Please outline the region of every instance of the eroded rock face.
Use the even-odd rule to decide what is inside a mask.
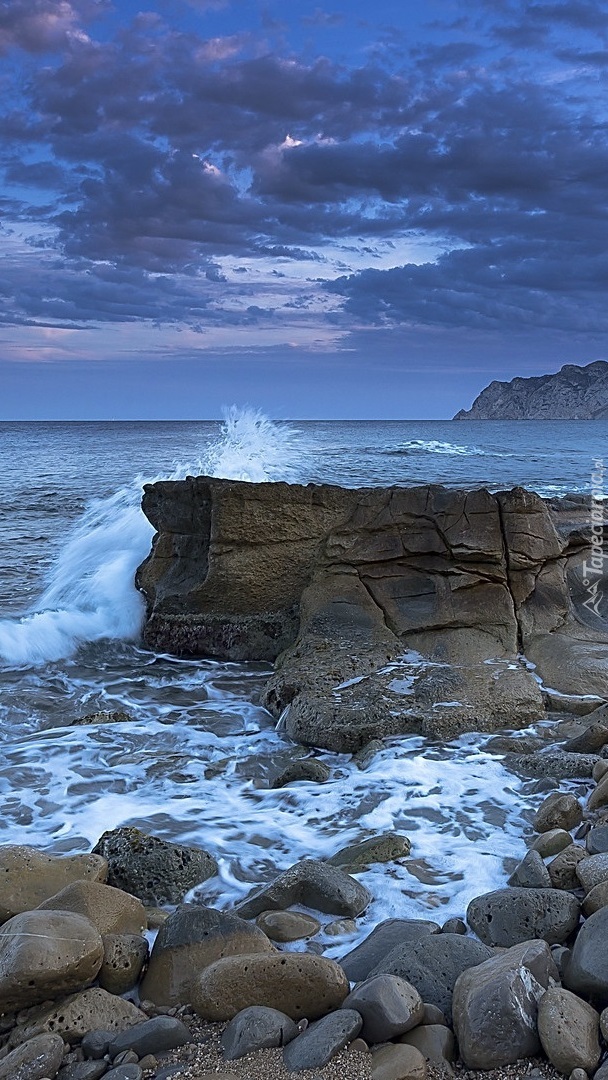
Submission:
[[[283,720],[288,734],[298,742],[353,753],[374,738],[416,732],[450,736],[464,730],[524,726],[544,714],[543,696],[533,673],[518,659],[522,651],[535,663],[545,684],[564,694],[595,694],[598,701],[608,698],[608,624],[586,608],[582,564],[589,549],[584,530],[586,506],[550,504],[522,488],[500,493],[451,491],[440,487],[349,489],[324,485],[255,484],[198,477],[146,485],[142,508],[158,531],[151,555],[138,570],[137,581],[147,600],[146,644],[162,651],[232,660],[277,660],[276,670],[265,691],[265,705]]]

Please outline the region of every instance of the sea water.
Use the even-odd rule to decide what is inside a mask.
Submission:
[[[144,609],[133,574],[150,549],[152,529],[140,508],[143,482],[202,473],[250,481],[330,482],[351,486],[431,483],[496,490],[521,484],[548,496],[589,491],[594,462],[603,456],[606,422],[370,422],[274,423],[257,412],[232,409],[223,422],[0,423],[0,815],[3,843],[31,844],[56,853],[88,851],[104,830],[130,823],[169,840],[202,845],[218,860],[220,874],[196,891],[198,900],[225,908],[303,857],[326,858],[346,844],[389,830],[410,836],[412,855],[396,863],[373,867],[359,876],[376,898],[353,936],[339,940],[320,938],[330,956],[339,953],[386,916],[444,919],[463,914],[471,897],[503,885],[509,870],[522,855],[531,813],[543,795],[505,769],[500,757],[486,750],[487,736],[469,734],[447,745],[414,737],[389,739],[366,771],[360,771],[347,755],[323,754],[333,773],[328,784],[298,783],[275,791],[268,782],[295,751],[257,700],[268,672],[264,666],[185,660],[144,650],[140,640]],[[78,725],[79,717],[101,710],[128,712],[129,723]]]

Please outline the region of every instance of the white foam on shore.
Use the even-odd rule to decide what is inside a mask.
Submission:
[[[16,618],[0,620],[0,662],[12,667],[38,666],[74,655],[83,644],[103,640],[135,641],[140,634],[144,615],[144,603],[134,584],[135,571],[149,552],[153,529],[141,510],[142,483],[168,478],[156,476],[147,480],[140,477],[108,498],[95,500],[69,534],[49,577],[47,587],[33,609]],[[227,411],[220,433],[197,461],[177,466],[169,479],[180,479],[193,472],[204,472],[217,477],[257,481],[290,480],[299,460],[296,433],[289,427],[276,425],[256,410],[232,408]]]

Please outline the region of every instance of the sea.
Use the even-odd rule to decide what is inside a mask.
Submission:
[[[324,930],[314,947],[338,957],[386,917],[427,918],[440,922],[464,914],[471,897],[501,886],[524,852],[533,812],[543,797],[538,784],[510,772],[485,735],[472,732],[448,744],[412,737],[391,738],[364,771],[346,755],[321,753],[333,772],[325,785],[303,782],[274,790],[268,782],[298,752],[258,701],[269,668],[261,664],[224,663],[152,653],[141,644],[144,603],[134,585],[135,570],[149,552],[153,531],[140,508],[143,483],[201,473],[248,481],[333,483],[348,486],[442,484],[452,488],[507,489],[520,484],[548,497],[590,491],[597,462],[607,457],[607,421],[391,421],[279,422],[253,410],[232,407],[222,421],[52,422],[0,422],[0,815],[2,843],[26,844],[57,854],[89,851],[105,830],[131,824],[170,841],[203,846],[217,859],[220,874],[197,888],[189,899],[226,909],[284,869],[306,857],[325,859],[346,845],[389,830],[410,837],[411,855],[395,863],[374,865],[359,875],[375,898],[365,915],[339,936]],[[127,712],[129,722],[78,724],[80,718],[99,711]]]

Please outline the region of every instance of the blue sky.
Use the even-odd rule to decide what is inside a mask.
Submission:
[[[251,403],[278,417],[448,418],[493,378],[534,375],[606,357],[608,314],[607,130],[608,6],[595,0],[466,0],[282,3],[235,0],[116,0],[0,0],[0,418],[201,418],[219,416],[223,403]]]

